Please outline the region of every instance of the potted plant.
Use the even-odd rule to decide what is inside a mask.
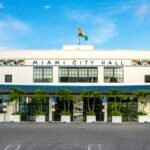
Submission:
[[[42,89],[37,89],[36,91],[35,89],[35,94],[33,98],[36,103],[37,103],[38,107],[36,111],[35,112],[35,121],[38,122],[45,122],[46,120],[46,112],[43,111],[43,104],[44,100],[46,100],[48,92],[47,94],[47,91],[46,91]]]
[[[63,111],[60,113],[61,117],[61,122],[63,122],[70,123],[71,121],[71,112]]]
[[[60,101],[64,102],[63,103],[63,109],[60,114],[61,116],[61,122],[65,122],[69,123],[71,120],[71,115],[72,115],[70,111],[70,105],[71,101],[74,102],[75,101],[75,97],[70,95],[71,93],[71,91],[66,89],[62,89],[64,90],[59,90],[58,93]]]
[[[135,92],[134,93],[134,98],[135,96],[138,100],[138,114],[137,112],[138,116],[138,122],[141,123],[147,122],[150,121],[150,119],[149,119],[147,114],[149,113],[145,112],[145,108],[147,105],[146,97],[149,95],[150,95],[150,93],[145,91],[137,91]]]
[[[41,111],[35,111],[35,121],[38,122],[45,122],[46,120],[46,113]]]
[[[19,88],[11,88],[9,91],[10,95],[9,93],[8,102],[11,107],[12,105],[12,109],[9,111],[13,113],[10,115],[10,119],[8,120],[15,122],[20,122],[21,120],[21,113],[19,111],[19,105],[18,107],[19,103],[19,100],[21,96],[22,96],[24,92]]]
[[[111,116],[112,114],[112,123],[122,123],[122,113],[118,111],[112,111]]]
[[[89,123],[96,122],[95,107],[96,98],[97,99],[101,99],[101,93],[97,91],[89,90],[85,90],[81,92],[81,97],[83,100],[83,97],[86,97],[87,101],[87,105],[86,118],[86,122]],[[92,107],[90,107],[90,98],[94,98],[93,99]]]
[[[87,123],[91,123],[96,122],[96,116],[94,112],[92,111],[87,111],[86,114],[86,121]]]
[[[121,111],[122,103],[122,97],[123,99],[122,95],[122,91],[116,90],[113,90],[109,91],[110,98],[111,97],[115,98],[114,99],[114,102],[112,106],[111,105],[112,111],[111,113],[112,117],[112,123],[122,123],[122,115]],[[118,99],[118,103],[117,101]]]

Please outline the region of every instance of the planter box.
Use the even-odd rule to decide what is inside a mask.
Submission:
[[[4,122],[4,114],[2,113],[0,113],[0,122]]]
[[[61,122],[65,122],[70,123],[71,119],[70,115],[61,115]]]
[[[122,123],[122,116],[112,116],[112,123]]]
[[[21,115],[10,115],[10,120],[8,121],[19,122],[21,121]]]
[[[40,115],[36,116],[36,122],[45,122],[46,118],[45,115]]]
[[[139,115],[138,117],[138,121],[139,123],[150,122],[150,120],[147,115]]]
[[[86,118],[86,122],[89,123],[91,123],[96,122],[96,116],[88,116],[87,114]]]

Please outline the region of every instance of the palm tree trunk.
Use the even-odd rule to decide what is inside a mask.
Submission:
[[[115,99],[115,111],[117,111],[116,104],[116,96]]]
[[[38,108],[40,112],[40,108],[39,99],[38,101]]]
[[[64,111],[66,111],[66,107],[65,102],[64,100]]]
[[[12,109],[14,114],[14,109],[15,111],[14,107],[14,103],[12,101]]]
[[[41,102],[41,113],[42,111],[42,100]]]
[[[89,96],[88,99],[88,113],[90,111],[89,102]]]
[[[69,111],[70,103],[71,102],[68,102],[68,113],[70,110]]]
[[[92,112],[94,113],[95,103],[95,99],[94,97],[93,106]]]
[[[121,109],[121,100],[119,103],[119,113]]]
[[[17,112],[17,101],[15,101],[15,112]]]

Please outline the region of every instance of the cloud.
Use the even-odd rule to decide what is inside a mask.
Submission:
[[[44,5],[44,9],[50,9],[52,7],[49,5]]]
[[[117,36],[116,25],[112,22],[104,20],[105,21],[101,24],[97,24],[97,27],[96,25],[93,31],[92,29],[89,33],[89,34],[91,37],[90,41],[94,44],[103,44],[103,43],[108,41],[110,39],[116,36]]]
[[[117,36],[116,25],[113,21],[114,20],[105,17],[100,14],[94,14],[94,15],[89,13],[83,12],[82,13],[73,11],[73,12],[68,14],[70,19],[77,22],[80,26],[81,23],[81,28],[83,24],[83,29],[86,35],[87,33],[89,37],[89,42],[93,44],[103,44],[103,43],[108,41],[111,38]]]
[[[150,15],[149,8],[150,10],[150,6],[149,5],[145,3],[146,4],[141,4],[136,11],[135,14],[137,16],[140,21],[144,21],[146,18],[146,17]]]
[[[0,9],[3,9],[4,7],[4,6],[1,2],[0,4]]]
[[[0,46],[2,47],[6,47],[10,46],[13,41],[19,40],[21,38],[28,35],[31,31],[31,29],[27,24],[23,22],[18,19],[8,16],[4,16],[4,17],[0,19]]]

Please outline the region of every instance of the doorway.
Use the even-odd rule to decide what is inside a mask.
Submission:
[[[36,102],[32,101],[32,98],[31,98],[27,101],[26,99],[22,99],[19,104],[19,110],[21,113],[21,121],[35,121],[36,111],[37,109],[38,111],[38,104]],[[43,112],[47,113],[46,114],[46,121],[50,120],[49,119],[49,101],[47,100],[45,101],[43,101],[42,104]]]

